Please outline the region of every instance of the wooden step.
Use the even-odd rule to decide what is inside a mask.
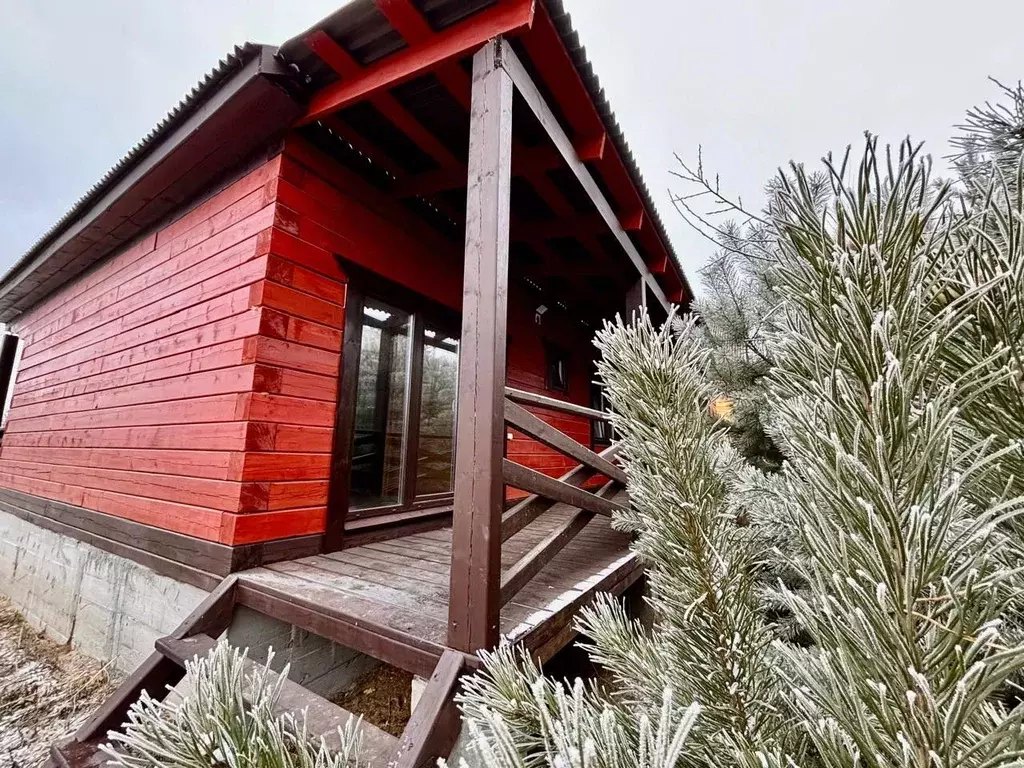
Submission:
[[[350,720],[358,716],[306,689],[295,682],[285,679],[274,712],[278,716],[289,712],[299,718],[305,709],[308,731],[314,739],[324,738],[329,749],[336,750],[340,747],[338,728],[344,729]],[[398,738],[364,721],[357,727],[362,740],[360,754],[367,765],[385,766],[394,759],[398,748]],[[206,635],[200,634],[183,638],[166,637],[156,641],[156,647],[161,654],[181,665],[197,656],[203,657],[216,646],[216,640]],[[246,664],[247,676],[257,670],[261,665],[247,659]],[[277,675],[270,672],[270,683],[276,682]]]

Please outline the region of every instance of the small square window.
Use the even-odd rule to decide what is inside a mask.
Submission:
[[[546,387],[550,390],[564,393],[568,391],[568,354],[562,349],[553,345],[546,345],[547,366],[546,371]]]

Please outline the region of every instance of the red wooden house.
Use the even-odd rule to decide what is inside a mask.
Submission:
[[[249,44],[236,49],[0,280],[0,318],[10,329],[0,354],[0,386],[14,381],[0,452],[0,509],[207,589],[212,595],[55,759],[87,765],[95,743],[143,687],[158,690],[181,674],[175,660],[205,646],[229,623],[232,605],[245,605],[432,679],[403,739],[402,764],[417,765],[449,748],[452,730],[443,727],[457,675],[476,664],[471,654],[508,634],[546,659],[571,639],[571,617],[598,590],[622,592],[641,570],[607,516],[626,499],[594,377],[592,336],[602,321],[639,307],[660,315],[691,293],[624,139],[559,0],[356,0],[279,48]]]

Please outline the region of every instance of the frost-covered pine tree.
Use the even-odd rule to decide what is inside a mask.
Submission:
[[[784,453],[771,434],[766,378],[774,363],[769,335],[775,327],[778,298],[771,284],[771,268],[777,261],[778,235],[770,205],[758,213],[745,210],[741,201],[731,201],[721,190],[717,177],[712,180],[705,173],[701,153],[694,168],[677,156],[678,168],[671,174],[683,184],[685,192],[669,195],[682,219],[715,246],[715,251],[701,271],[702,291],[691,308],[700,319],[703,334],[710,353],[708,372],[718,396],[729,402],[727,424],[734,446],[754,467],[771,472],[780,468]],[[826,191],[826,175],[819,173],[810,178],[821,205]],[[767,199],[771,201],[780,181],[773,179],[766,187]],[[708,212],[699,207],[704,200],[713,209]]]
[[[701,714],[685,745],[685,764],[705,766],[756,764],[757,751],[773,744],[782,752],[796,749],[786,742],[781,683],[772,660],[772,631],[764,617],[755,574],[761,566],[758,541],[730,501],[730,483],[741,476],[742,460],[731,446],[724,424],[714,422],[707,405],[714,392],[707,373],[710,355],[694,318],[675,318],[658,330],[645,317],[636,324],[610,323],[597,337],[602,356],[600,372],[614,407],[623,465],[629,477],[631,507],[615,524],[636,534],[634,546],[647,567],[649,602],[655,616],[652,628],[630,619],[616,600],[603,599],[581,619],[593,658],[612,673],[614,695],[587,689],[571,692],[558,682],[539,679],[537,670],[508,650],[488,658],[486,673],[470,679],[461,703],[480,746],[502,743],[526,765],[555,765],[621,768],[628,766],[675,766],[674,762],[643,762],[644,723],[690,723],[692,702],[699,702]],[[545,722],[563,723],[566,709],[557,704],[560,698],[574,700],[573,728],[597,746],[588,760],[559,762],[552,736],[560,729]],[[515,760],[492,762],[486,765],[517,766]]]
[[[280,676],[270,671],[272,652],[265,665],[246,664],[247,654],[222,641],[206,656],[185,662],[188,689],[181,700],[156,701],[145,692],[132,706],[121,732],[110,732],[111,743],[102,746],[111,766],[126,768],[340,768],[361,768],[357,719],[351,719],[344,730],[339,729],[337,749],[330,749],[322,738],[314,740],[306,729],[305,713],[279,715],[274,710],[288,672],[287,665]]]
[[[781,256],[777,284],[783,300],[772,385],[779,427],[786,432],[788,464],[777,503],[787,508],[799,540],[791,561],[809,588],[789,597],[790,608],[814,640],[813,650],[778,647],[795,674],[792,696],[820,761],[828,766],[990,766],[1019,764],[1024,748],[1021,707],[1007,708],[997,696],[1024,665],[1024,648],[1004,628],[1021,595],[1020,542],[1004,534],[999,521],[1022,511],[1004,460],[1017,449],[973,428],[961,415],[1018,375],[1004,346],[961,357],[954,371],[948,348],[970,338],[979,313],[1005,286],[1024,251],[1002,250],[1006,269],[971,270],[992,243],[984,225],[988,207],[960,215],[950,204],[949,190],[930,185],[928,162],[906,143],[897,157],[878,157],[875,139],[869,139],[862,164],[854,171],[827,163],[835,192],[824,217],[815,209],[800,167],[777,195]]]
[[[602,373],[617,413],[633,507],[617,523],[634,533],[651,577],[652,628],[630,621],[612,600],[602,602],[581,621],[595,658],[612,673],[608,690],[578,689],[574,710],[552,704],[572,694],[507,650],[492,658],[463,695],[463,710],[481,748],[501,744],[490,765],[638,766],[638,718],[657,722],[658,706],[668,700],[679,723],[690,699],[702,706],[677,765],[862,766],[1024,766],[1024,706],[1014,682],[1024,667],[1024,645],[1014,625],[1022,595],[1019,481],[1021,422],[1015,410],[1023,379],[1016,319],[1024,251],[1020,163],[977,155],[969,189],[933,185],[928,162],[910,144],[880,156],[871,138],[860,165],[826,162],[826,198],[799,165],[779,180],[771,205],[778,257],[770,275],[781,306],[769,343],[775,364],[766,387],[789,461],[770,479],[738,462],[719,427],[702,417],[710,392],[707,351],[690,321],[656,331],[649,324],[608,326],[601,335]],[[807,635],[800,644],[777,639],[763,582],[765,559],[782,558],[804,587],[780,593]],[[565,729],[582,736],[575,751],[551,749]],[[597,732],[610,761],[593,750]]]

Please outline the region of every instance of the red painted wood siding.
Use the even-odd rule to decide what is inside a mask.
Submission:
[[[288,240],[314,268],[329,261],[332,252],[455,309],[461,308],[462,252],[387,197],[332,162],[299,138],[288,142],[278,201],[290,212],[281,218],[290,222],[293,237]],[[593,354],[590,331],[552,312],[539,327],[534,321],[534,305],[519,284],[510,285],[508,328],[508,381],[511,386],[553,396],[588,406]],[[508,458],[555,477],[576,466],[575,461],[513,430],[513,438],[507,441]],[[561,394],[547,390],[545,341],[554,342],[570,352],[569,391]],[[590,445],[590,428],[588,420],[535,408],[537,415],[586,445]],[[509,499],[524,495],[516,489],[508,489]],[[339,272],[333,273],[340,282],[345,279]]]
[[[509,386],[586,406],[590,406],[590,383],[594,376],[593,357],[595,352],[589,330],[566,321],[562,315],[547,313],[539,326],[534,321],[534,308],[519,291],[510,290],[508,329],[510,339],[507,364]],[[506,455],[510,460],[554,477],[564,474],[578,465],[575,460],[530,438],[516,430],[508,429],[506,433]],[[591,444],[590,423],[586,418],[530,406],[529,411],[589,448]],[[546,386],[547,358],[545,342],[555,343],[568,353],[568,392],[549,391]],[[521,498],[527,494],[517,489],[508,488],[506,494],[509,499]]]
[[[276,157],[251,171],[59,291],[13,324],[25,345],[0,456],[0,485],[205,539],[228,543],[259,538],[267,515],[249,515],[256,482],[264,478],[246,450],[267,440],[257,418],[265,391],[315,390],[309,379],[284,374],[258,355],[261,330],[274,327],[274,315],[263,307],[266,277],[280,267],[271,251],[281,159]],[[316,530],[316,525],[302,519],[291,526],[293,532]],[[329,388],[317,390],[318,396],[334,397]]]
[[[0,451],[0,485],[193,536],[234,545],[320,532],[324,530],[347,280],[336,254],[457,310],[461,301],[461,251],[395,202],[294,136],[283,152],[62,289],[13,325],[25,344],[7,429]],[[512,386],[545,393],[545,338],[571,350],[568,400],[587,405],[591,372],[589,332],[549,313],[543,326],[534,325],[532,301],[514,284],[510,290],[508,378]],[[553,476],[567,471],[575,462],[517,433],[508,443],[509,458]],[[539,410],[538,415],[587,444],[591,435],[586,420]]]

